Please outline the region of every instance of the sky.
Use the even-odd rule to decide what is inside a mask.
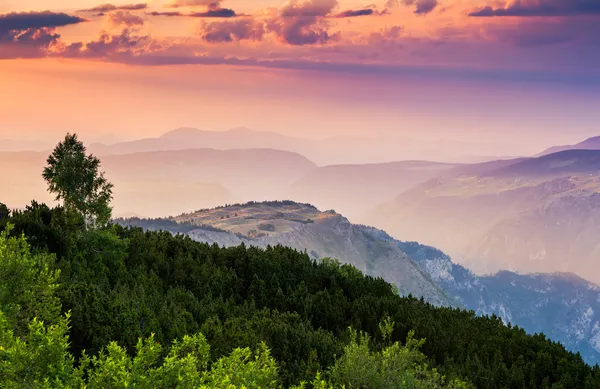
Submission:
[[[0,139],[54,140],[66,131],[82,133],[85,139],[112,141],[155,136],[181,126],[220,130],[241,126],[310,138],[353,136],[412,138],[439,141],[442,148],[446,140],[486,142],[497,146],[497,154],[524,155],[554,144],[573,143],[600,132],[600,0],[385,0],[376,2],[352,0],[172,0],[143,2],[115,1],[111,4],[88,0],[0,0]]]

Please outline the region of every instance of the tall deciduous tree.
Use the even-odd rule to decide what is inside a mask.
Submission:
[[[112,198],[112,184],[104,177],[104,173],[100,171],[100,160],[92,155],[87,155],[85,147],[75,134],[67,134],[64,140],[57,145],[47,160],[47,165],[43,172],[43,176],[49,186],[49,191],[56,195],[56,200],[61,201],[68,212],[75,212],[83,216],[87,225],[102,225],[109,221],[111,214],[110,202]]]

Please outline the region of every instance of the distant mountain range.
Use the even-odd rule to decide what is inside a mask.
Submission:
[[[342,136],[319,139],[308,139],[284,135],[273,131],[258,131],[242,127],[224,131],[211,131],[185,127],[170,131],[158,137],[111,144],[94,143],[88,148],[98,156],[146,152],[209,148],[221,150],[238,149],[266,148],[299,153],[321,166],[335,164],[381,163],[400,160],[423,159],[430,159],[438,161],[463,162],[469,163],[480,160],[494,149],[493,145],[474,142],[445,141],[442,149],[438,142],[407,139],[395,136],[380,136],[370,137]]]
[[[581,274],[596,282],[600,282],[600,269],[598,262],[600,253],[600,151],[586,150],[571,150],[536,158],[522,159],[456,167],[447,171],[441,176],[421,184],[399,195],[395,199],[380,206],[362,220],[377,226],[396,236],[433,245],[448,252],[461,263],[478,273],[491,273],[505,269],[526,272],[560,271]]]
[[[151,230],[163,230],[187,235],[196,240],[226,246],[243,244],[263,247],[280,244],[304,251],[314,259],[329,257],[354,266],[369,275],[382,278],[395,284],[401,293],[422,297],[437,305],[447,305],[471,309],[482,315],[497,315],[505,322],[520,326],[531,333],[543,332],[555,341],[559,341],[571,350],[579,351],[589,363],[600,362],[600,288],[572,274],[545,274],[521,275],[505,271],[492,276],[478,277],[463,267],[452,262],[449,257],[437,249],[411,242],[402,242],[394,239],[384,231],[375,228],[352,224],[341,215],[332,211],[322,212],[310,205],[286,202],[253,203],[203,210],[166,219],[118,219],[118,223],[128,226],[137,226]]]
[[[570,145],[556,146],[549,148],[545,150],[537,156],[541,156],[569,150],[600,150],[600,136],[596,137],[592,137],[574,145]]]

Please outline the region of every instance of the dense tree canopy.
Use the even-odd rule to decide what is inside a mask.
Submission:
[[[384,372],[381,356],[391,342],[404,342],[414,330],[414,339],[427,339],[420,349],[426,359],[413,361],[428,363],[449,380],[463,379],[482,389],[528,388],[600,388],[600,370],[586,365],[579,355],[571,353],[542,335],[529,336],[519,328],[505,326],[498,317],[478,317],[472,312],[448,308],[437,308],[417,299],[399,297],[389,283],[365,276],[353,267],[328,260],[316,262],[303,253],[284,247],[272,247],[265,250],[245,246],[226,248],[196,242],[187,237],[115,226],[82,232],[69,224],[64,226],[64,211],[33,203],[27,210],[14,212],[9,219],[16,226],[10,231],[14,237],[24,233],[35,255],[49,252],[56,255],[55,267],[60,271],[56,293],[61,302],[63,315],[70,311],[69,351],[77,361],[85,355],[98,356],[114,341],[132,359],[137,353],[139,339],[152,339],[163,346],[162,359],[174,340],[202,333],[210,346],[211,363],[228,356],[238,348],[259,352],[261,342],[265,343],[278,367],[278,382],[288,387],[305,381],[312,385],[318,371],[331,384],[334,371],[342,372],[345,361],[369,361],[370,372]],[[343,351],[352,344],[349,327],[370,337],[367,347],[349,354]],[[381,334],[379,323],[388,317],[395,323],[387,341]],[[349,377],[337,374],[339,380],[352,384]],[[354,355],[353,359],[338,359],[343,355]],[[359,335],[355,344],[364,344]]]
[[[54,296],[58,272],[52,269],[55,256],[48,254],[32,254],[24,237],[18,238],[8,236],[12,225],[0,234],[0,280],[4,281],[0,286],[0,385],[4,388],[143,388],[270,389],[281,388],[277,363],[264,342],[257,343],[253,352],[250,348],[235,348],[226,356],[211,359],[211,348],[205,336],[200,333],[184,336],[165,347],[156,341],[154,334],[144,338],[139,337],[132,353],[112,340],[94,355],[82,354],[77,363],[69,351],[68,325],[71,315],[59,316],[58,301]],[[324,374],[317,373],[311,383],[312,387],[333,388],[460,389],[470,386],[457,380],[446,383],[446,379],[425,363],[425,356],[418,351],[419,342],[414,341],[410,334],[406,347],[397,343],[378,353],[372,353],[368,346],[368,336],[361,333],[361,342],[357,344],[356,333],[352,331],[352,341],[344,349],[341,358]],[[394,325],[388,320],[383,327],[387,340]],[[303,381],[298,388],[304,388],[308,385]]]

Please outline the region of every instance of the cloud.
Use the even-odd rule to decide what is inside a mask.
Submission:
[[[244,15],[239,15],[234,11],[230,9],[220,9],[216,10],[209,10],[205,12],[194,12],[186,14],[177,11],[165,12],[159,12],[155,11],[146,13],[147,15],[152,16],[178,17],[183,17],[206,18],[232,18],[238,16],[246,16]]]
[[[221,8],[217,9],[210,9],[204,12],[199,12],[191,13],[187,16],[193,17],[208,18],[229,18],[237,16],[235,12],[232,9]]]
[[[427,14],[431,12],[436,8],[438,4],[438,0],[402,0],[402,3],[407,6],[415,6],[414,13],[423,15]]]
[[[23,31],[33,29],[33,30],[45,28],[55,28],[85,22],[86,20],[77,16],[69,15],[65,13],[56,13],[49,11],[45,11],[43,12],[33,12],[11,13],[0,15],[0,38],[8,34],[12,31]]]
[[[273,17],[267,21],[267,30],[276,34],[279,40],[290,45],[302,45],[325,44],[339,39],[340,33],[331,33],[329,30],[330,27],[326,19],[338,5],[337,0],[292,0],[280,10],[277,16]]]
[[[352,17],[367,16],[371,15],[376,14],[375,10],[371,8],[366,8],[368,9],[353,10],[349,10],[341,12],[333,16],[336,18],[347,18]]]
[[[187,16],[177,11],[167,12],[160,12],[154,11],[152,12],[146,12],[147,15],[154,16],[159,16],[174,17]]]
[[[507,3],[503,8],[495,8],[488,6],[471,12],[468,16],[481,17],[506,16],[535,17],[560,16],[593,15],[600,15],[600,0],[520,0]]]
[[[221,7],[221,0],[177,0],[167,6],[172,8],[187,7],[202,7],[206,10],[199,12],[194,12],[187,14],[164,12],[154,12],[155,16],[184,16],[202,18],[229,18],[238,16],[234,10]]]
[[[116,59],[120,58],[120,60],[137,55],[142,55],[148,51],[146,44],[150,44],[151,40],[148,36],[142,36],[136,35],[135,31],[125,27],[119,34],[111,34],[107,32],[103,32],[96,40],[86,43],[77,43],[67,46],[61,56],[70,57],[99,58]]]
[[[76,24],[87,21],[85,19],[63,13],[56,13],[48,11],[40,12],[9,13],[0,15],[0,58],[33,58],[46,56],[51,49],[59,43],[60,35],[54,30],[59,27]]]
[[[175,0],[174,2],[168,5],[168,6],[172,8],[185,7],[205,7],[213,10],[221,8],[221,0]]]
[[[119,11],[108,14],[108,21],[111,25],[116,26],[128,26],[126,27],[140,26],[144,25],[144,21],[141,17],[130,12],[122,11]]]
[[[292,0],[281,9],[281,16],[286,17],[322,17],[326,16],[332,12],[332,10],[338,7],[338,0],[307,0],[303,1],[299,0]]]
[[[103,4],[92,8],[79,10],[78,12],[90,12],[103,13],[115,11],[119,10],[130,11],[141,10],[149,8],[147,3],[141,3],[125,5],[118,6],[108,3],[107,4]]]
[[[265,33],[265,26],[263,22],[250,18],[245,18],[232,21],[227,21],[208,23],[202,22],[199,27],[199,36],[205,41],[210,43],[231,42],[244,40],[261,41]]]

